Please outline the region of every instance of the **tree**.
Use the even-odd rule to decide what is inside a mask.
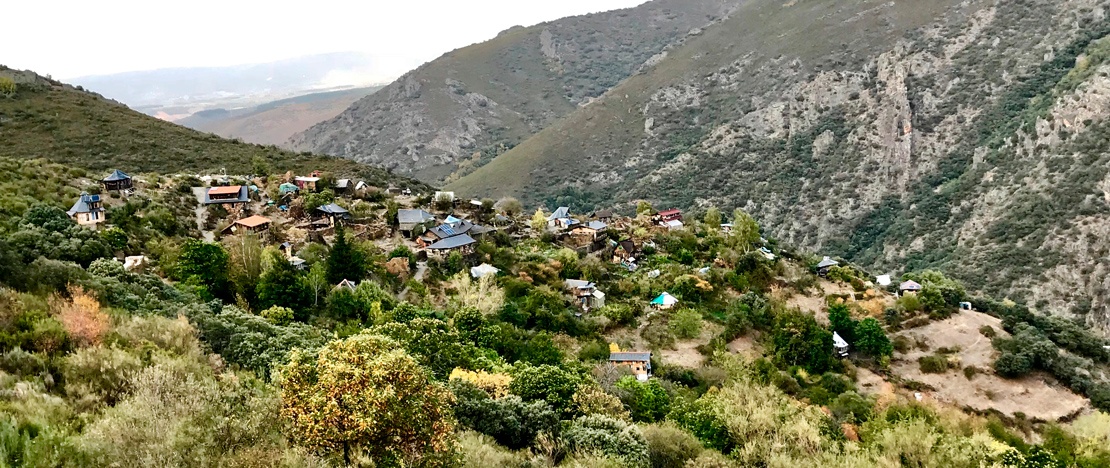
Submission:
[[[851,316],[849,307],[846,304],[838,302],[830,305],[828,309],[828,316],[831,330],[837,333],[844,339],[850,343],[854,342],[857,323]]]
[[[176,279],[186,281],[193,279],[207,290],[212,295],[226,299],[231,299],[227,293],[229,256],[225,249],[219,244],[205,242],[195,239],[188,239],[182,247],[177,259],[177,265],[172,270]]]
[[[614,385],[622,391],[620,397],[631,413],[632,419],[637,422],[655,422],[663,419],[669,410],[671,402],[670,396],[656,378],[645,382],[639,382],[634,376],[624,376]]]
[[[654,213],[654,209],[651,203],[644,200],[637,201],[636,214],[638,216],[650,216]]]
[[[518,199],[511,197],[503,197],[495,205],[495,209],[506,214],[508,216],[515,216],[520,214],[523,210],[523,206]]]
[[[891,356],[893,352],[893,347],[891,342],[884,332],[882,327],[878,320],[868,317],[861,321],[855,328],[855,345],[857,350],[874,357]]]
[[[259,315],[271,323],[276,325],[283,326],[290,324],[294,319],[294,314],[293,310],[285,307],[278,306],[274,306],[262,311]]]
[[[258,296],[258,307],[264,309],[276,306],[288,307],[299,313],[309,304],[309,291],[296,269],[285,259],[283,255],[275,251],[269,251],[270,259],[270,268],[262,274],[256,287]],[[297,317],[302,320],[307,318],[303,316]]]
[[[351,243],[345,234],[345,230],[341,225],[337,225],[335,231],[335,240],[326,260],[327,273],[326,277],[328,282],[333,285],[337,284],[345,280],[358,281],[364,278],[366,270],[366,261],[364,253]]]
[[[575,375],[560,368],[552,365],[541,365],[539,366],[522,366],[515,371],[510,386],[510,391],[527,401],[543,400],[551,404],[554,409],[564,415],[570,415],[573,397],[580,383],[580,379]]]
[[[813,316],[803,313],[799,310],[794,309],[781,312],[775,317],[771,338],[773,358],[777,364],[786,367],[797,365],[801,366],[811,373],[823,373],[829,369],[833,362],[832,354],[833,348],[832,333],[817,324]]]
[[[434,206],[437,210],[444,211],[449,210],[453,205],[454,201],[453,196],[446,193],[440,193],[434,201]]]
[[[308,288],[312,292],[313,306],[318,306],[320,297],[325,293],[330,285],[327,276],[327,268],[325,264],[321,263],[315,263],[310,268],[305,278],[305,283]]]
[[[711,232],[715,232],[719,230],[722,223],[722,216],[720,210],[715,207],[708,208],[704,217],[704,222],[706,225],[706,229]]]
[[[491,436],[499,443],[511,449],[518,450],[530,446],[539,434],[544,433],[554,435],[559,432],[559,416],[545,401],[534,401],[526,403],[518,396],[514,395],[494,399],[486,392],[469,382],[453,378],[449,385],[457,399],[454,411],[460,425],[471,428],[478,432]]]
[[[442,385],[431,381],[426,372],[393,340],[364,332],[346,339],[333,341],[320,350],[318,357],[300,350],[294,351],[289,364],[281,369],[279,380],[282,404],[281,414],[290,422],[294,440],[319,453],[342,456],[343,464],[351,466],[354,455],[361,451],[377,466],[450,466],[455,452],[455,426],[450,407],[455,397]]]
[[[327,205],[335,202],[335,193],[330,189],[326,189],[317,193],[305,193],[302,198],[303,202],[303,207],[304,213],[311,213],[321,206]]]
[[[426,368],[437,378],[446,379],[455,368],[476,368],[480,352],[475,346],[464,341],[459,333],[442,320],[427,318],[417,318],[406,323],[391,322],[374,328],[374,333],[396,340],[422,365]]]
[[[736,208],[733,213],[733,224],[731,237],[735,246],[740,248],[745,252],[749,250],[751,246],[760,240],[760,227],[753,217],[740,208]]]
[[[535,230],[542,230],[546,227],[547,223],[547,218],[544,214],[542,208],[536,211],[532,217],[530,221],[530,226]]]
[[[700,335],[703,325],[702,315],[698,311],[691,309],[682,309],[673,316],[670,321],[670,328],[677,338],[682,339],[690,339],[695,338]]]
[[[0,96],[7,98],[13,97],[17,89],[17,85],[13,79],[9,77],[4,76],[0,76]]]
[[[263,248],[257,234],[251,233],[236,235],[225,241],[228,246],[230,278],[235,287],[235,293],[252,305],[257,304],[256,286],[262,271]]]

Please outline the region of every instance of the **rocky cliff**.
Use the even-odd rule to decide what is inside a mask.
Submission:
[[[1110,147],[1110,76],[1107,0],[859,1],[752,1],[667,54],[662,60],[449,187],[475,196],[514,195],[533,201],[590,207],[648,199],[660,205],[692,208],[741,206],[754,214],[773,235],[823,253],[841,255],[885,273],[938,267],[967,282],[974,289],[1025,301],[1042,310],[1075,317],[1110,330]]]

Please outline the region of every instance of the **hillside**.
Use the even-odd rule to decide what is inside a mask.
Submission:
[[[688,33],[726,15],[740,0],[655,0],[635,8],[567,18],[530,27],[513,28],[488,41],[451,52],[408,73],[378,93],[360,101],[339,116],[321,123],[292,139],[294,149],[310,150],[376,164],[430,182],[444,180],[461,167],[465,173],[608,90]]]
[[[1042,0],[894,2],[783,2],[758,0],[746,3],[725,20],[671,51],[665,59],[448,187],[473,196],[516,195],[526,200],[588,208],[645,199],[657,204],[701,210],[710,205],[746,207],[773,235],[811,250],[841,255],[882,271],[897,272],[931,267],[943,269],[978,291],[994,290],[1043,310],[1076,318],[1110,331],[1110,255],[1110,172],[1108,76],[1107,2]]]
[[[295,134],[301,132],[318,123],[336,117],[356,101],[376,91],[381,87],[368,87],[317,93],[274,101],[256,106],[236,109],[212,109],[195,113],[174,123],[203,132],[213,133],[225,138],[240,139],[248,143],[279,146],[285,143]]]
[[[91,170],[102,171],[119,168],[129,172],[176,172],[217,173],[223,169],[230,174],[249,174],[264,165],[273,170],[306,172],[317,170],[362,177],[372,184],[424,187],[421,183],[393,175],[381,169],[338,158],[286,151],[273,146],[263,146],[233,141],[195,131],[145,115],[95,94],[25,71],[17,71],[0,66],[0,77],[12,78],[17,88],[11,97],[0,97],[0,157],[23,159],[43,159]]]

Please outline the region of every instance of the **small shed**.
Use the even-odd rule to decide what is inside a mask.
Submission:
[[[103,179],[101,181],[106,191],[119,191],[131,189],[133,185],[131,176],[119,170],[113,170],[113,172]]]
[[[667,292],[664,292],[651,301],[651,305],[659,309],[669,309],[673,307],[678,303],[678,299],[672,295]]]
[[[923,289],[922,285],[912,280],[908,280],[900,284],[899,289],[899,293],[903,296],[907,294],[915,294],[919,293]]]
[[[829,269],[840,264],[838,261],[834,260],[827,256],[825,256],[817,265],[817,272],[819,276],[824,277],[828,274]]]
[[[448,252],[457,250],[463,253],[470,253],[477,241],[465,234],[449,237],[438,241],[426,247],[426,249],[435,253],[444,254]]]
[[[290,193],[295,193],[300,190],[298,186],[290,183],[283,183],[279,185],[279,194],[284,195]]]
[[[596,284],[588,281],[568,279],[564,283],[564,288],[580,308],[587,311],[593,308],[599,308],[604,306],[605,294],[598,290]]]
[[[848,357],[849,344],[836,332],[833,333],[834,346],[834,350],[837,356],[842,357]]]
[[[329,224],[335,224],[337,221],[350,219],[349,211],[332,202],[331,204],[321,206],[316,209],[316,213],[329,220]]]
[[[271,224],[271,220],[262,216],[255,215],[242,219],[238,220],[231,224],[224,232],[227,233],[234,233],[247,232],[260,233],[268,230]]]
[[[670,220],[663,223],[665,227],[670,230],[680,230],[684,228],[684,223],[680,220]]]
[[[347,279],[343,279],[342,281],[338,283],[334,289],[338,290],[341,289],[346,289],[352,291],[357,290],[357,284],[353,281]]]
[[[880,286],[884,287],[889,286],[892,282],[891,275],[880,275],[876,277],[876,283]]]
[[[639,381],[646,381],[650,378],[652,370],[651,363],[652,352],[612,352],[609,359],[609,362],[616,365],[621,365],[628,366]]]

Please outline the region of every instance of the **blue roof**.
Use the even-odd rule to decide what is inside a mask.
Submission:
[[[317,208],[317,210],[326,214],[333,215],[345,215],[349,213],[349,211],[345,209],[334,203],[329,204],[321,206]]]
[[[454,215],[449,215],[445,220],[446,225],[447,224],[456,224],[462,222],[462,220],[453,216]]]
[[[93,209],[90,205],[94,203],[99,203],[100,199],[99,195],[91,195],[83,192],[72,207],[67,213],[71,216],[78,213],[89,213],[95,211],[104,211],[104,208]]]
[[[455,236],[443,239],[427,247],[427,249],[434,250],[445,250],[458,248],[476,243],[476,241],[468,235],[463,234],[461,235]]]
[[[102,180],[102,181],[106,182],[119,181],[131,179],[129,175],[119,170],[114,170],[111,174]]]

